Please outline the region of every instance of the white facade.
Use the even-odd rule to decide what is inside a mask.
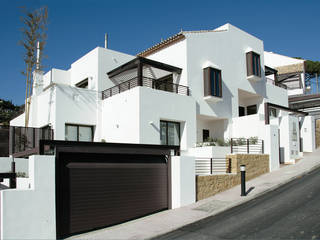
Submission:
[[[173,91],[165,91],[145,86],[138,86],[103,99],[101,92],[120,83],[108,77],[107,73],[133,60],[134,56],[98,47],[93,50],[72,64],[68,71],[53,69],[42,77],[38,75],[31,101],[29,127],[41,128],[50,125],[54,131],[54,140],[66,140],[66,124],[93,127],[93,141],[100,142],[151,144],[161,144],[161,121],[180,123],[179,138],[182,157],[173,157],[172,176],[172,199],[173,207],[179,207],[195,201],[195,157],[221,158],[230,153],[230,147],[195,148],[197,142],[203,142],[203,130],[207,131],[210,137],[224,140],[243,137],[247,138],[254,137],[264,140],[264,150],[270,157],[270,170],[279,168],[279,162],[292,163],[301,156],[300,149],[300,137],[303,138],[303,150],[314,151],[314,135],[312,135],[312,119],[306,118],[302,124],[303,132],[300,136],[298,117],[290,115],[286,112],[277,110],[276,116],[270,118],[270,125],[265,125],[265,103],[271,103],[288,108],[288,95],[287,90],[268,83],[265,74],[265,55],[263,41],[229,24],[211,31],[182,32],[178,40],[149,53],[146,58],[182,69],[181,74],[173,74],[173,83],[189,87],[190,94],[181,95]],[[207,66],[220,70],[222,79],[222,97],[204,96],[204,70]],[[251,51],[259,56],[261,72],[260,76],[247,76],[247,55]],[[24,126],[24,114],[11,121],[11,126]],[[11,192],[2,192],[2,202],[9,199]],[[87,89],[76,86],[87,80]],[[253,105],[257,112],[249,114],[249,109]],[[10,232],[11,227],[2,225],[2,229]],[[239,115],[242,108],[244,117]],[[3,214],[2,219],[9,217]],[[50,234],[43,237],[51,238]]]
[[[270,53],[264,51],[263,41],[237,28],[230,24],[226,24],[214,30],[206,31],[182,32],[183,38],[147,55],[147,58],[183,69],[179,77],[174,77],[174,83],[190,87],[191,96],[184,96],[174,93],[139,86],[103,100],[100,95],[102,91],[117,84],[106,73],[136,58],[126,54],[98,47],[93,50],[72,64],[68,71],[53,69],[44,75],[42,80],[35,88],[31,103],[29,127],[43,127],[49,125],[54,129],[54,136],[56,140],[65,140],[65,125],[70,124],[92,126],[94,130],[94,141],[100,141],[126,143],[160,144],[160,120],[171,121],[180,123],[180,142],[181,150],[186,150],[195,147],[196,142],[202,142],[204,128],[208,130],[210,138],[225,139],[243,137],[257,137],[261,139],[269,139],[264,121],[265,116],[264,103],[268,102],[286,107],[288,107],[288,94],[286,90],[267,82],[264,72],[265,61],[272,67],[300,63],[304,61]],[[222,98],[212,97],[208,99],[204,94],[203,68],[212,67],[221,71],[222,83]],[[253,51],[260,56],[261,76],[252,78],[247,76],[247,64],[246,53]],[[288,113],[279,110],[277,121],[271,119],[271,124],[275,125],[280,129],[289,129],[288,123],[280,123],[279,119]],[[283,144],[289,147],[290,136],[289,131],[282,130],[280,136]],[[18,126],[24,126],[24,116],[22,115],[11,121],[11,125]],[[75,85],[87,79],[89,86],[85,89],[76,87]],[[256,105],[256,114],[248,115],[247,106]],[[244,109],[244,116],[239,117],[239,106]],[[277,155],[265,151],[273,156]]]
[[[0,191],[0,205],[1,239],[56,239],[56,228],[55,193],[55,156],[31,156],[29,159],[29,163],[28,178],[26,179],[28,188],[21,187],[16,189],[9,189]]]

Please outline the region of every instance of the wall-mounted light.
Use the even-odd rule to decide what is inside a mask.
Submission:
[[[150,121],[149,124],[152,125],[155,123],[152,121]]]

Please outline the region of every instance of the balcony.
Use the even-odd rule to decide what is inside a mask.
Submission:
[[[152,60],[140,57],[137,57],[131,61],[107,73],[109,78],[115,86],[107,89],[102,92],[102,99],[105,99],[120,93],[139,86],[149,87],[150,88],[163,91],[189,96],[190,92],[188,87],[179,84],[182,69],[176,67]]]
[[[137,77],[131,79],[103,91],[102,94],[102,99],[105,99],[138,86],[142,86],[164,91],[189,96],[189,88],[186,86],[181,85],[168,82],[161,82],[156,79],[149,78],[145,77],[142,78],[142,84],[140,85]]]
[[[26,157],[33,154],[39,154],[40,144],[40,140],[53,140],[53,130],[49,126],[42,128],[20,127],[10,126],[9,143],[9,154],[15,157]]]

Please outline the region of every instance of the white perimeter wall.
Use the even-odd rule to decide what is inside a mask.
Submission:
[[[278,126],[272,125],[266,125],[265,128],[266,134],[265,132],[264,146],[264,150],[266,154],[269,154],[269,167],[270,171],[273,171],[279,168],[280,167],[279,156],[279,141],[278,130]]]
[[[31,156],[29,160],[29,171],[30,189],[28,190],[9,189],[0,191],[1,197],[1,209],[0,213],[1,223],[1,239],[56,239],[55,206],[55,156]]]
[[[303,152],[312,152],[316,149],[315,138],[315,121],[314,116],[305,116],[307,117],[302,117],[300,121],[301,121],[301,129],[300,131],[302,140],[303,148]]]
[[[195,169],[195,161],[194,157],[182,156],[171,156],[171,167],[172,189],[172,208],[176,208],[184,206],[196,202]]]

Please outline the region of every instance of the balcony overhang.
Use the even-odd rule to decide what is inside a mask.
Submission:
[[[255,81],[253,82],[261,81],[262,77],[261,76],[253,75],[249,75],[251,76],[247,76],[247,79],[250,81]]]
[[[217,103],[217,102],[221,102],[223,100],[222,97],[210,96],[205,96],[203,99],[208,102]]]
[[[139,66],[148,65],[155,68],[174,73],[181,74],[182,70],[182,69],[177,67],[160,62],[145,58],[142,57],[138,57],[114,69],[107,73],[109,77],[110,78],[111,78],[125,71],[137,68],[138,70]]]

